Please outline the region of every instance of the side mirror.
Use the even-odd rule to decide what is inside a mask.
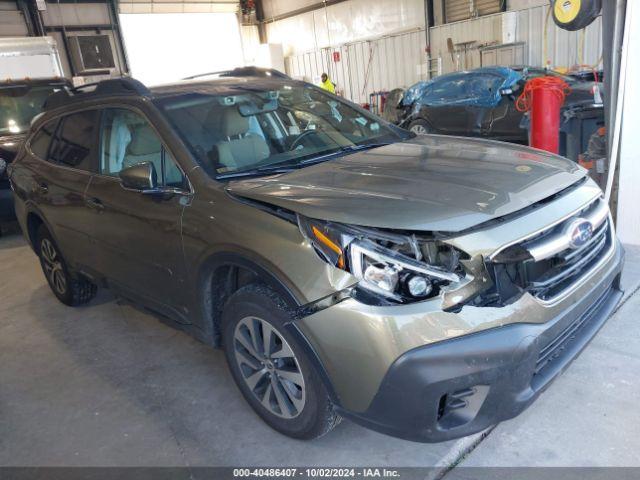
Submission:
[[[124,169],[119,172],[119,176],[122,182],[122,186],[127,189],[139,191],[142,193],[151,193],[156,191],[157,187],[157,175],[154,164],[150,162],[143,162]]]
[[[0,178],[5,172],[7,167],[7,163],[4,159],[0,158]]]

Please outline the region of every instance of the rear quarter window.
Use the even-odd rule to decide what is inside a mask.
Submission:
[[[41,159],[46,160],[50,144],[58,123],[58,118],[47,123],[37,131],[37,132],[32,138],[30,142],[30,148],[32,153]]]
[[[97,110],[90,110],[76,113],[65,116],[61,121],[61,125],[54,137],[49,153],[48,159],[52,162],[79,169],[88,171],[92,170],[92,153],[95,149],[96,139]]]

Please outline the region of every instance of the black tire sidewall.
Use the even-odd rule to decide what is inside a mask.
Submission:
[[[225,306],[222,320],[223,346],[228,365],[235,382],[246,400],[254,410],[269,426],[286,435],[296,438],[305,439],[314,438],[320,434],[325,421],[324,417],[331,408],[329,399],[323,384],[297,339],[286,330],[285,324],[293,320],[292,314],[281,299],[270,289],[261,285],[250,285],[240,289],[233,295]],[[304,378],[305,386],[305,404],[301,413],[293,419],[284,419],[268,411],[258,400],[246,384],[234,355],[233,337],[236,325],[242,319],[249,316],[254,316],[269,322],[288,343],[293,350]]]
[[[58,299],[63,303],[70,306],[73,305],[73,289],[72,279],[66,262],[56,242],[46,228],[42,227],[38,230],[37,241],[37,252],[44,275],[51,290]],[[45,270],[41,244],[44,239],[49,240],[55,249],[60,260],[65,277],[67,289],[64,295],[61,295],[52,284],[50,279]]]

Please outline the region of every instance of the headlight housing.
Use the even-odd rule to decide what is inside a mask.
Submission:
[[[373,297],[391,303],[409,303],[422,300],[436,296],[444,286],[461,281],[464,271],[459,261],[463,254],[451,246],[435,240],[419,239],[414,235],[404,235],[310,219],[299,215],[298,220],[301,231],[324,260],[335,267],[347,271],[359,279],[358,290],[364,297]]]

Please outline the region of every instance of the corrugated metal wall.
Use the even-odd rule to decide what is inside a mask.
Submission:
[[[443,73],[465,68],[465,59],[468,68],[481,67],[479,47],[486,45],[513,42],[525,42],[527,63],[534,66],[545,66],[547,59],[551,67],[569,67],[579,64],[598,65],[602,52],[601,18],[599,18],[583,31],[570,32],[557,28],[552,19],[546,20],[548,7],[542,6],[533,8],[496,14],[465,21],[431,27],[431,52],[434,57],[442,56]],[[454,44],[477,41],[467,54],[460,52],[452,59],[447,47],[447,38],[451,38]],[[545,47],[545,30],[546,32],[546,50]]]
[[[516,31],[516,41],[523,41],[527,43],[529,62],[533,65],[544,65],[548,59],[550,67],[568,67],[581,64],[593,65],[602,64],[602,27],[601,16],[585,29],[577,32],[571,32],[558,28],[551,18],[546,22],[548,7],[537,7],[532,9],[517,11],[510,14],[517,14]],[[546,39],[547,51],[545,56],[545,23],[546,25]]]
[[[502,35],[502,15],[498,14],[438,26],[430,28],[431,44],[431,53],[434,58],[441,57],[443,73],[447,73],[455,70],[476,68],[480,67],[480,55],[478,47],[485,44],[501,43]],[[469,51],[465,54],[461,52],[453,57],[448,53],[447,42],[449,37],[455,45],[473,41],[479,42],[474,46],[470,47]]]
[[[349,0],[278,21],[267,23],[267,35],[270,43],[281,43],[287,56],[368,39],[376,39],[384,36],[408,31],[412,29],[425,28],[424,0]]]
[[[375,40],[349,43],[335,48],[324,48],[320,50],[291,56],[285,59],[287,73],[293,76],[303,78],[308,81],[317,82],[322,72],[327,72],[343,96],[357,103],[367,103],[371,92],[386,91],[399,87],[406,87],[426,78],[425,30],[416,30],[409,32],[390,36]],[[339,52],[340,60],[336,62],[333,59],[333,52]]]
[[[545,66],[547,59],[551,68],[569,67],[579,64],[597,65],[601,61],[602,47],[601,19],[599,18],[583,31],[571,32],[559,29],[550,18],[547,22],[547,5],[520,10],[504,12],[431,28],[431,55],[435,62],[441,56],[442,73],[481,67],[480,48],[484,46],[518,42],[524,42],[524,61],[531,66]],[[327,71],[345,97],[360,103],[366,103],[371,92],[409,86],[419,80],[427,78],[424,29],[367,41],[351,42],[332,48],[325,47],[291,55],[285,59],[287,73],[316,83],[322,71]],[[459,53],[452,58],[447,49],[447,38],[451,38],[454,44],[473,41],[477,42],[465,54],[459,45]],[[331,57],[333,51],[340,52],[340,61],[335,63]]]

